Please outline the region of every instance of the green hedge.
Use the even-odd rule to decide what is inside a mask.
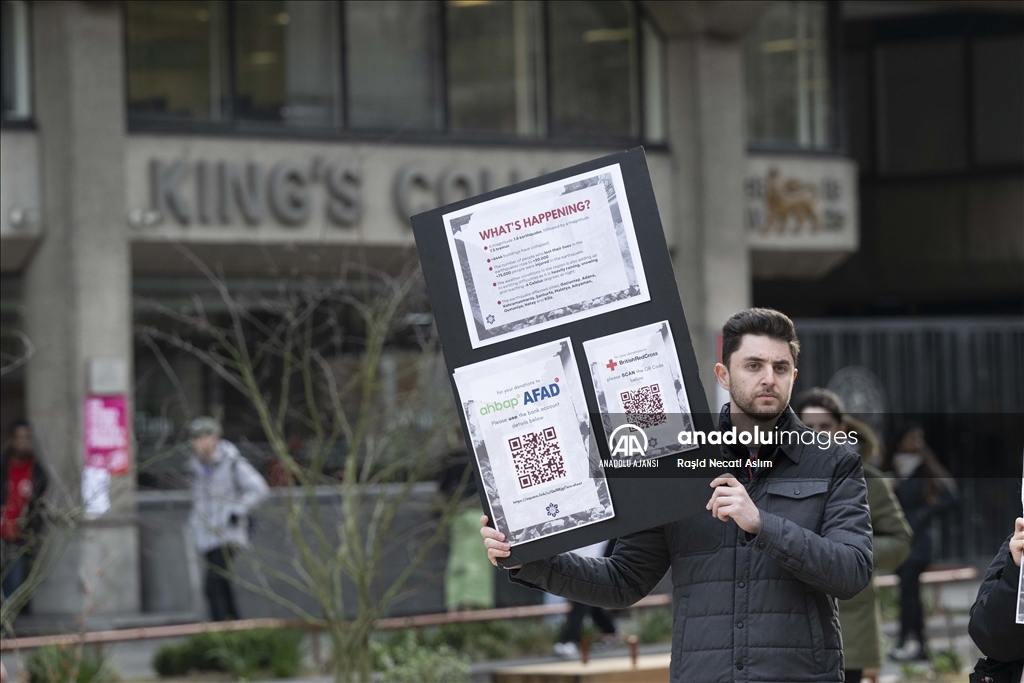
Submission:
[[[113,683],[119,679],[108,662],[91,647],[85,647],[80,651],[77,645],[51,645],[34,650],[27,657],[25,663],[30,683]],[[72,676],[77,670],[77,676]]]
[[[232,632],[210,632],[193,635],[182,643],[162,646],[154,655],[153,667],[160,676],[184,676],[194,671],[216,671],[227,672],[238,678],[250,678],[259,673],[268,673],[281,678],[296,676],[302,666],[302,632],[294,629],[252,629]]]
[[[457,653],[447,645],[426,646],[418,642],[414,633],[410,630],[406,630],[397,638],[392,638],[387,641],[371,641],[370,645],[373,656],[373,669],[381,674],[383,680],[389,683],[469,683],[470,677],[469,659],[466,655]]]

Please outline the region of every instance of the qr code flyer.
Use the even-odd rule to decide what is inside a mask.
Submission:
[[[563,339],[456,369],[455,380],[469,432],[468,441],[474,453],[496,528],[507,536],[514,545],[594,523],[615,516],[570,340]]]
[[[677,436],[680,431],[692,429],[692,417],[671,328],[667,320],[657,323],[586,341],[583,345],[602,416],[602,425],[613,459],[617,454],[614,436],[623,424],[645,433],[647,447],[643,453],[629,452],[630,457],[657,458],[692,448],[679,445]]]

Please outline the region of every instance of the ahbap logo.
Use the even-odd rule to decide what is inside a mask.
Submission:
[[[546,509],[547,515],[553,517],[557,517],[559,508],[557,504],[551,502]]]
[[[644,457],[649,444],[648,437],[642,428],[628,423],[619,426],[613,430],[609,438],[612,456],[629,457],[637,456]],[[640,438],[642,436],[642,446]]]
[[[488,324],[492,324],[494,323],[496,319],[494,315],[492,314],[488,314],[485,319]]]

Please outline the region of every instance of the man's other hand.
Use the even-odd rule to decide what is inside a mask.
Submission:
[[[484,540],[484,544],[487,551],[487,555],[492,565],[498,566],[497,557],[510,557],[510,544],[507,543],[503,534],[488,526],[488,517],[484,515],[480,518],[481,524],[481,528],[480,533]],[[517,569],[523,565],[517,565],[514,567],[507,567],[507,569]]]
[[[753,534],[759,533],[762,525],[761,512],[754,504],[745,488],[733,475],[726,473],[713,480],[710,484],[714,491],[706,507],[718,520],[725,521],[732,519],[744,531]]]
[[[1024,518],[1017,518],[1015,522],[1015,532],[1009,543],[1010,552],[1013,560],[1018,567],[1022,566],[1022,553],[1024,553]]]

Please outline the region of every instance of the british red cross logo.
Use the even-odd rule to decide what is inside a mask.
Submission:
[[[609,370],[614,371],[618,364],[613,359],[609,359],[608,364],[607,362],[606,366]]]

